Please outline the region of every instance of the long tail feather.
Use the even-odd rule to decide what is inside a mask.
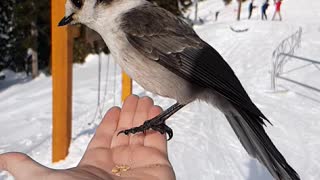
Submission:
[[[238,113],[234,113],[226,114],[225,115],[236,134],[244,147],[249,154],[253,157],[258,159],[269,171],[275,179],[280,180],[300,180],[299,176],[291,166],[287,163],[285,159],[277,149],[268,136],[265,131],[261,122],[262,118],[248,112],[238,107],[234,106],[234,107]]]

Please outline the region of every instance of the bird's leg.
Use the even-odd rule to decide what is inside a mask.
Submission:
[[[173,137],[173,133],[172,129],[165,124],[165,121],[171,116],[179,110],[185,106],[185,105],[177,103],[175,104],[163,112],[159,115],[147,121],[145,121],[143,125],[129,129],[125,130],[119,132],[118,135],[124,133],[125,135],[134,134],[141,132],[144,132],[150,129],[160,132],[162,134],[167,133],[169,137],[168,141],[169,140]]]

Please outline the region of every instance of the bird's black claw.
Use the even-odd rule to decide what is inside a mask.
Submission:
[[[164,126],[165,130],[168,135],[168,137],[167,141],[171,140],[173,136],[173,130],[171,128],[164,124]]]
[[[161,124],[153,125],[150,121],[146,121],[144,124],[138,127],[133,128],[121,131],[116,135],[124,134],[126,135],[139,133],[141,132],[145,134],[147,130],[151,129],[160,132],[162,134],[167,133],[168,135],[168,142],[173,136],[173,131],[170,127],[163,123]]]
[[[129,129],[120,131],[117,135],[119,136],[121,134],[129,135],[130,134],[135,134],[141,132],[145,133],[147,129],[148,130],[150,128],[146,127],[145,123],[144,125],[140,126],[141,127],[136,127]]]
[[[118,136],[121,134],[129,135],[129,134],[128,130],[122,130],[124,131],[120,131],[117,135]]]
[[[152,127],[152,129],[161,133],[162,134],[167,133],[168,135],[168,139],[167,141],[171,140],[173,136],[173,131],[170,127],[165,124],[161,124],[161,125],[154,127]]]

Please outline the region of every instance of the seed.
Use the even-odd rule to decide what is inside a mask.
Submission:
[[[122,171],[123,172],[127,172],[126,171],[130,170],[130,166],[126,165],[117,165],[112,169],[112,173],[116,175],[117,176],[121,176]]]
[[[130,168],[129,166],[125,166],[125,167],[121,170],[125,172],[131,169]]]
[[[120,169],[116,167],[112,169],[112,173],[119,173],[120,171]]]

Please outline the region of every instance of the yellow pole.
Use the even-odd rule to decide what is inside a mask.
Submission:
[[[64,8],[66,0],[51,0],[51,28],[52,32],[51,36],[52,40],[52,47],[51,51],[52,55],[52,70],[53,92],[53,109],[52,152],[52,161],[57,162],[65,159],[68,154],[68,150],[70,145],[71,137],[71,130],[72,108],[72,54],[73,40],[71,36],[70,27],[59,27],[57,26],[59,22],[64,16]]]
[[[122,102],[124,102],[124,101],[128,96],[132,94],[132,81],[130,77],[124,72],[122,74]]]

